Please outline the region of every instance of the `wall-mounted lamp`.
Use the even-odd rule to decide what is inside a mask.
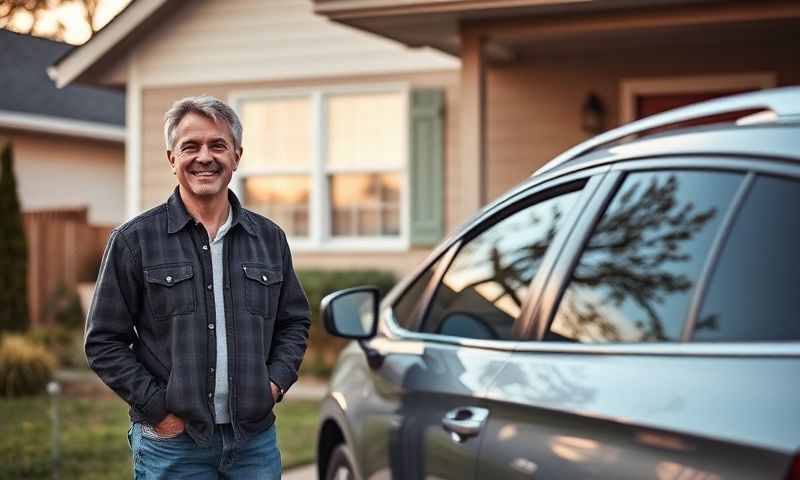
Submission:
[[[586,132],[592,134],[599,134],[606,130],[606,110],[600,98],[595,94],[590,91],[582,107],[582,129]]]

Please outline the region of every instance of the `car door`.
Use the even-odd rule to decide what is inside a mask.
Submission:
[[[490,210],[471,226],[396,299],[390,299],[378,336],[367,344],[381,365],[370,372],[367,417],[363,421],[361,446],[358,455],[365,478],[440,479],[474,479],[481,437],[490,413],[483,401],[486,391],[509,358],[519,337],[517,322],[532,297],[530,287],[542,265],[555,259],[553,251],[566,241],[568,228],[588,201],[599,179],[591,183],[589,173],[570,181],[555,182],[551,187],[536,187],[513,197]]]
[[[521,343],[488,392],[485,405],[492,412],[482,442],[478,474],[480,478],[527,479],[710,479],[783,478],[788,467],[786,453],[792,437],[776,420],[798,423],[799,416],[776,398],[797,398],[795,383],[784,381],[797,373],[797,362],[762,354],[752,358],[725,351],[725,345],[688,345],[695,327],[694,317],[702,298],[702,284],[748,189],[750,176],[737,165],[704,158],[619,165],[597,192],[608,197],[587,210],[553,270],[540,303],[532,313],[529,342]],[[780,406],[780,413],[766,414],[764,410]]]

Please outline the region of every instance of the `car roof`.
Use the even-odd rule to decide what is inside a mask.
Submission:
[[[654,115],[598,135],[564,152],[533,173],[532,179],[560,171],[571,171],[582,166],[588,166],[639,157],[673,155],[734,155],[779,157],[800,162],[800,87],[785,87],[730,96],[699,103]],[[742,118],[737,121],[686,128],[685,123],[720,115],[755,111],[760,113]]]

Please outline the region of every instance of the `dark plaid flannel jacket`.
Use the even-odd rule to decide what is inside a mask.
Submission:
[[[167,202],[131,220],[113,232],[106,249],[87,323],[85,349],[90,366],[100,378],[130,405],[132,420],[157,424],[170,412],[186,421],[186,432],[200,445],[206,445],[214,428],[213,405],[216,360],[214,299],[211,255],[206,229],[190,217],[176,189]],[[233,224],[224,238],[224,291],[228,354],[229,402],[232,425],[238,439],[244,440],[270,427],[274,419],[270,380],[286,391],[295,381],[306,346],[310,321],[309,305],[293,268],[285,234],[272,222],[241,207],[235,196],[229,192]]]

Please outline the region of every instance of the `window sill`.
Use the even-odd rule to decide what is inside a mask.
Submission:
[[[375,252],[405,252],[410,250],[410,244],[406,239],[400,238],[355,238],[329,239],[322,241],[316,241],[308,239],[303,239],[289,238],[288,241],[293,252],[319,253],[340,252],[368,253]]]

